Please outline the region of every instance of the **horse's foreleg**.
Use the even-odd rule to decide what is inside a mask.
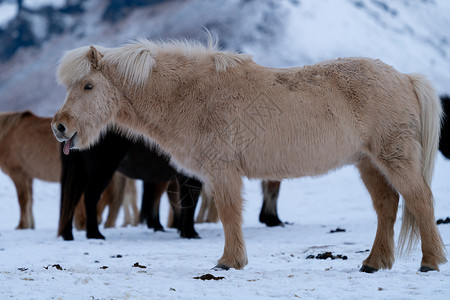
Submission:
[[[224,269],[232,268],[241,269],[248,263],[246,249],[242,229],[242,219],[243,201],[241,197],[242,180],[240,176],[226,178],[222,181],[211,185],[209,187],[212,192],[217,208],[220,219],[223,225],[225,240],[224,252],[216,267]]]
[[[97,181],[95,185],[91,180],[86,189],[84,195],[85,206],[86,212],[86,235],[88,239],[105,239],[105,237],[100,233],[98,225],[97,214],[97,206],[101,195],[107,184],[107,181],[102,183],[98,182]]]
[[[20,176],[11,176],[16,188],[20,209],[20,220],[17,229],[34,229],[34,218],[32,210],[33,199],[32,198],[32,178],[30,178],[21,174]]]
[[[263,201],[263,205],[259,217],[259,221],[265,224],[270,227],[277,226],[284,226],[283,222],[279,218],[277,212],[277,203],[281,181],[262,181]]]
[[[373,206],[377,214],[378,223],[376,237],[372,249],[368,258],[364,261],[360,271],[370,273],[377,271],[379,269],[390,269],[394,261],[394,225],[398,207],[399,195],[387,181],[382,173],[380,173],[379,169],[373,165],[369,158],[363,158],[361,162],[357,166],[361,174],[361,177],[371,196],[373,202]]]

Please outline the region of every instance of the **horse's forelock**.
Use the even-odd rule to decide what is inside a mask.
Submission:
[[[84,77],[89,73],[91,68],[91,64],[87,57],[88,52],[90,48],[89,46],[77,48],[66,52],[65,53],[60,61],[59,66],[57,70],[57,79],[58,83],[69,87],[73,85]]]
[[[90,46],[86,46],[78,48],[68,51],[66,51],[63,56],[59,63],[59,66],[57,72],[57,79],[58,83],[67,86],[65,87],[70,87],[84,78],[88,74],[91,72],[91,63],[88,58],[88,54],[90,50]],[[99,52],[103,54],[103,53],[107,51],[107,48],[95,46]]]

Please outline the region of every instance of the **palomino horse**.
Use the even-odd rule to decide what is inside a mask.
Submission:
[[[144,143],[137,141],[132,141],[110,130],[94,146],[83,151],[74,151],[61,156],[63,169],[63,174],[61,182],[61,210],[58,234],[62,236],[64,240],[73,240],[72,227],[72,221],[74,214],[74,209],[78,202],[79,196],[84,192],[86,208],[86,238],[105,239],[99,230],[96,214],[97,203],[102,193],[116,170],[131,178],[143,180],[144,184],[140,219],[142,223],[146,219],[148,227],[157,231],[163,229],[159,219],[159,205],[162,194],[167,190],[172,207],[175,212],[174,227],[179,229],[181,237],[192,238],[199,237],[194,228],[194,218],[195,208],[202,185],[199,181],[185,176],[179,173],[169,165],[168,159],[163,155],[147,147]]]
[[[58,81],[69,89],[65,101],[51,123],[57,140],[65,143],[64,149],[84,149],[95,143],[108,127],[114,126],[133,136],[145,136],[169,154],[174,165],[198,177],[213,195],[224,230],[225,241],[224,252],[217,264],[218,268],[242,268],[248,263],[242,228],[242,176],[274,180],[322,174],[347,164],[356,164],[373,201],[378,217],[378,229],[371,252],[360,271],[369,272],[392,267],[394,259],[394,226],[400,193],[405,201],[399,244],[404,246],[409,237],[410,244],[420,235],[422,248],[421,271],[438,270],[438,265],[446,261],[443,243],[434,220],[434,205],[430,186],[438,143],[441,106],[432,86],[422,75],[402,74],[378,60],[362,58],[346,58],[298,68],[281,69],[267,68],[254,63],[250,56],[219,50],[210,37],[208,46],[187,42],[156,43],[148,40],[140,40],[117,48],[83,47],[67,52],[61,60],[57,73]]]
[[[28,111],[23,112],[0,113],[0,168],[11,178],[15,185],[18,197],[20,209],[20,220],[17,229],[35,228],[34,217],[32,211],[33,200],[32,195],[32,182],[35,177],[44,181],[55,182],[59,182],[61,177],[61,166],[60,159],[61,147],[60,143],[55,140],[50,128],[51,118],[47,118],[39,117]],[[114,221],[123,199],[125,195],[117,190],[117,186],[127,184],[129,180],[116,174],[114,183],[110,184],[107,189],[108,193],[102,197],[102,201],[98,204],[104,207],[109,204],[109,209],[108,220]],[[78,214],[82,213],[84,206],[77,209]],[[130,201],[137,202],[135,198]]]

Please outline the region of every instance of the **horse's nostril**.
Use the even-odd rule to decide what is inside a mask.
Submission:
[[[64,125],[60,123],[59,125],[58,123],[57,129],[59,132],[64,133],[66,129]]]

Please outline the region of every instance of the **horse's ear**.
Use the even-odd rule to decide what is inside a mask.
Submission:
[[[97,69],[99,66],[99,62],[103,56],[94,46],[90,46],[90,49],[88,53],[88,58],[94,68]]]

